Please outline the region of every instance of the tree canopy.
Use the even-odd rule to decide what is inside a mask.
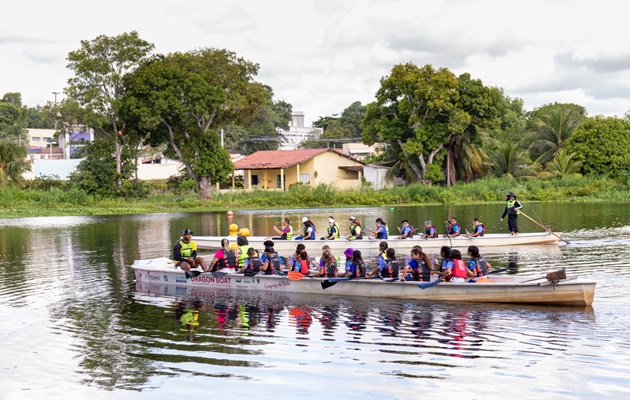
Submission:
[[[381,86],[376,94],[376,101],[367,105],[366,113],[362,122],[363,132],[363,142],[367,144],[382,142],[391,147],[395,160],[404,159],[409,171],[413,171],[416,175],[410,181],[436,182],[443,179],[434,167],[429,168],[434,162],[440,165],[446,159],[445,169],[450,182],[454,181],[458,163],[466,157],[462,152],[465,144],[480,142],[477,136],[481,130],[493,128],[501,124],[500,111],[504,105],[503,95],[498,89],[484,87],[480,80],[474,80],[467,74],[463,74],[458,77],[446,68],[435,69],[430,65],[419,67],[411,63],[395,65],[390,75],[381,79]],[[429,180],[429,171],[433,171]],[[473,162],[468,166],[475,167]]]
[[[583,172],[590,174],[609,174],[613,176],[618,176],[623,172],[630,171],[630,121],[613,117],[596,116],[589,118],[576,128],[571,138],[567,144],[567,150],[575,155],[575,160],[581,162]]]
[[[95,128],[99,132],[113,139],[117,175],[116,180],[118,187],[122,185],[123,174],[122,167],[122,142],[124,131],[124,122],[120,120],[121,101],[125,91],[124,79],[126,75],[135,70],[148,56],[153,49],[154,45],[140,38],[136,30],[113,37],[101,35],[90,41],[81,41],[81,48],[68,54],[68,68],[74,72],[75,76],[67,81],[69,85],[65,90],[66,95],[88,111],[88,115],[92,117],[90,121],[84,121]]]
[[[260,107],[268,102],[269,94],[263,85],[252,80],[258,71],[258,65],[238,57],[235,53],[222,49],[206,48],[190,52],[156,56],[136,70],[127,81],[128,88],[124,100],[124,113],[137,123],[139,129],[149,131],[148,143],[155,146],[165,142],[184,164],[190,177],[195,181],[202,197],[209,198],[213,180],[224,181],[233,169],[228,152],[219,145],[219,130],[233,123],[244,125],[251,121]]]

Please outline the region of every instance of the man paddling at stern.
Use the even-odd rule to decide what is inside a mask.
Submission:
[[[205,261],[202,257],[197,257],[197,246],[195,242],[191,240],[191,235],[194,233],[189,229],[184,229],[182,233],[182,238],[175,243],[173,251],[173,257],[175,261],[177,261],[176,267],[180,267],[183,271],[189,271],[193,268],[201,266],[204,272],[208,272],[208,268]]]

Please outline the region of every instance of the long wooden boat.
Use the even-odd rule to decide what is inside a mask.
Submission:
[[[418,282],[387,282],[377,279],[359,279],[339,282],[324,289],[322,282],[330,283],[327,279],[305,277],[298,280],[292,280],[285,276],[261,275],[247,277],[237,273],[229,274],[203,273],[188,279],[183,270],[174,267],[166,257],[146,260],[137,260],[133,263],[137,285],[147,284],[171,285],[175,288],[207,288],[262,291],[278,293],[322,293],[332,295],[363,296],[389,298],[441,301],[492,303],[516,303],[525,304],[587,306],[593,303],[596,281],[573,277],[551,282],[543,277],[532,281],[530,277],[508,276],[491,276],[492,283],[449,283],[443,282],[424,289],[419,287]]]
[[[386,239],[389,247],[399,251],[407,251],[417,244],[424,249],[438,249],[444,246],[463,248],[474,245],[480,248],[500,246],[541,245],[559,245],[559,237],[549,232],[540,233],[524,233],[514,236],[507,234],[487,234],[483,237],[470,238],[466,237],[421,239],[418,235],[411,239],[402,240],[394,238]],[[342,252],[349,247],[363,251],[377,251],[381,240],[375,239],[366,239],[350,241],[343,235],[339,240],[304,240],[300,241],[290,240],[273,240],[275,251],[282,254],[287,253],[293,253],[298,243],[303,243],[306,247],[307,252],[320,252],[323,245],[329,245],[334,253]],[[192,236],[200,249],[219,249],[222,238],[228,238],[232,244],[236,242],[236,236]],[[249,245],[260,250],[265,249],[263,243],[271,238],[262,236],[248,236]]]

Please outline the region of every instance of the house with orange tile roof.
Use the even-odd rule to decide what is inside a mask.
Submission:
[[[274,189],[285,190],[294,184],[300,183],[314,187],[320,184],[332,185],[340,189],[353,189],[360,188],[362,184],[363,163],[335,149],[323,148],[325,149],[278,150],[260,151],[252,154],[234,163],[235,170],[242,170],[244,177],[244,189]]]

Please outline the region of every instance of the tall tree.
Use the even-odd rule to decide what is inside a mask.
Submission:
[[[235,124],[231,124],[225,129],[228,133],[229,143],[228,147],[236,147],[242,154],[250,154],[262,150],[277,150],[282,140],[282,135],[279,130],[289,131],[289,123],[292,117],[292,105],[282,100],[276,101],[273,98],[274,95],[271,87],[264,85],[266,102],[258,106],[252,120],[243,126]]]
[[[106,136],[113,139],[117,173],[116,182],[118,187],[122,186],[123,173],[122,162],[122,150],[124,130],[124,121],[120,120],[121,100],[125,92],[124,77],[138,67],[149,55],[154,48],[154,45],[140,38],[136,31],[112,37],[101,35],[90,41],[81,41],[81,48],[68,54],[68,67],[76,75],[68,80],[69,87],[65,89],[66,95],[87,109],[95,119],[88,122]]]
[[[499,112],[503,99],[500,90],[486,87],[478,80],[473,80],[467,73],[457,77],[446,68],[434,69],[430,64],[419,68],[412,63],[394,66],[390,75],[381,80],[381,86],[376,95],[376,101],[368,105],[362,124],[363,130],[363,143],[370,144],[380,141],[386,143],[399,153],[396,159],[405,159],[410,169],[416,173],[416,180],[426,183],[434,182],[441,174],[436,174],[435,167],[430,167],[434,162],[440,165],[446,157],[447,184],[456,180],[457,165],[463,165],[463,158],[469,156],[465,149],[469,143],[480,143],[478,136],[481,130],[500,126]],[[474,171],[480,168],[479,157],[473,157],[468,160],[469,171]],[[427,177],[431,169],[431,180]]]
[[[184,164],[189,176],[196,181],[201,197],[210,198],[213,180],[224,180],[234,170],[228,152],[220,146],[219,131],[230,124],[245,125],[254,118],[259,107],[267,102],[267,94],[263,85],[252,80],[258,71],[259,66],[242,58],[237,57],[235,53],[221,49],[206,48],[185,53],[177,53],[155,57],[137,70],[128,80],[128,89],[124,100],[126,113],[138,116],[140,128],[149,130],[148,143],[155,146],[165,142]]]
[[[366,113],[362,123],[363,133],[363,142],[370,145],[376,142],[384,142],[398,150],[400,158],[406,159],[410,168],[416,173],[416,180],[428,183],[427,178],[428,166],[432,164],[446,144],[451,132],[449,128],[449,117],[453,112],[459,96],[457,79],[453,73],[444,68],[436,70],[430,64],[420,68],[411,63],[394,66],[389,76],[381,79],[381,86],[376,94],[376,101],[367,105]]]
[[[362,105],[361,101],[356,101],[349,106],[345,109],[344,109],[339,118],[339,123],[341,127],[347,129],[349,132],[349,137],[361,137],[362,133],[361,123],[366,112],[366,106]]]
[[[621,118],[596,116],[587,119],[576,129],[567,144],[567,152],[575,154],[575,160],[583,163],[582,171],[587,174],[608,174],[612,176],[618,176],[624,172],[630,171],[630,121]]]
[[[530,154],[533,159],[539,159],[541,163],[545,163],[555,158],[556,154],[565,147],[566,141],[570,138],[574,131],[587,117],[585,108],[574,104],[570,104],[555,103],[543,106],[533,111],[528,122],[529,131],[525,137],[526,142],[529,146]]]
[[[5,187],[11,183],[19,185],[23,183],[22,173],[31,169],[30,165],[25,161],[26,155],[26,148],[8,139],[0,139],[0,187]]]

